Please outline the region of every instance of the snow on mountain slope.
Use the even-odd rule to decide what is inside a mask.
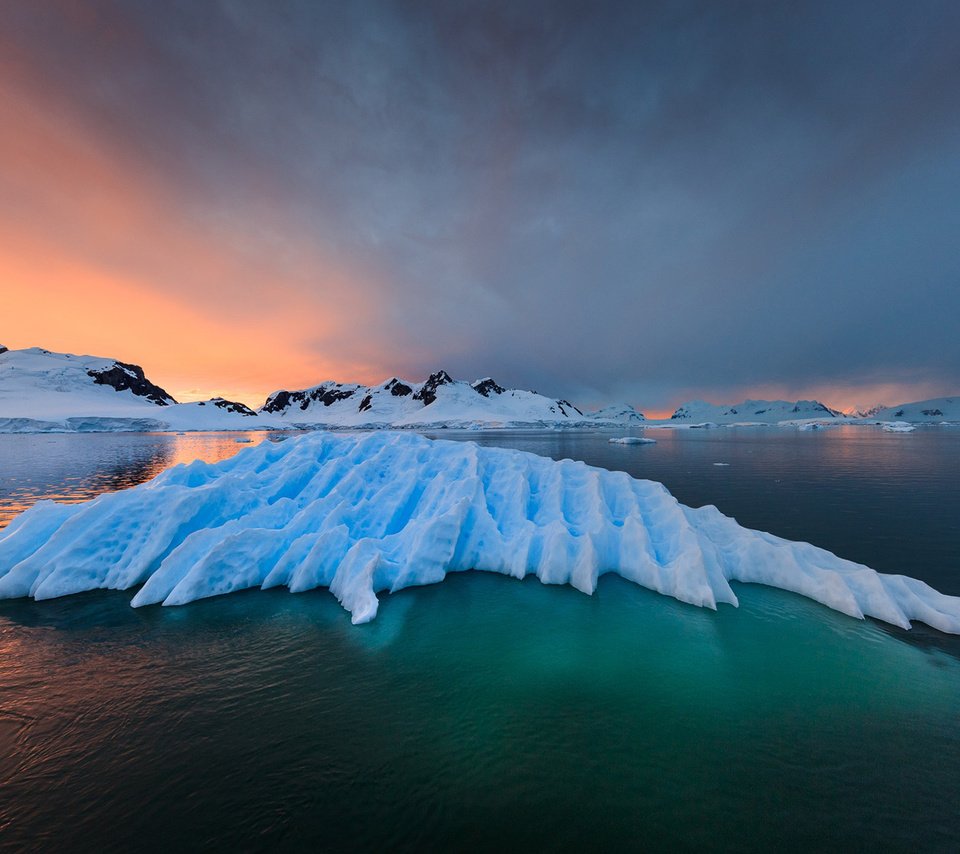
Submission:
[[[517,577],[534,574],[544,583],[567,584],[590,594],[607,571],[685,603],[712,608],[739,601],[729,582],[761,583],[798,593],[854,617],[870,616],[906,628],[916,619],[947,632],[960,633],[960,598],[943,595],[914,578],[879,573],[815,547],[743,528],[711,506],[694,509],[679,504],[662,485],[574,462],[463,442],[433,441],[415,434],[384,431],[359,435],[315,433],[281,443],[265,442],[214,465],[198,461],[174,467],[147,483],[73,506],[41,501],[0,532],[0,597],[46,599],[99,588],[129,589],[143,584],[131,603],[177,605],[246,588],[286,586],[293,593],[327,586],[359,624],[376,617],[379,593],[441,581],[448,572],[474,569]]]
[[[808,419],[825,419],[837,417],[838,413],[818,401],[801,400],[796,402],[759,400],[748,400],[732,406],[715,405],[702,401],[694,401],[686,403],[679,407],[671,417],[672,421],[684,423],[695,423],[712,422],[716,424],[751,423],[775,424],[784,421],[794,421]]]
[[[295,391],[282,390],[271,394],[259,412],[294,423],[313,426],[344,427],[393,426],[398,427],[451,427],[570,424],[587,420],[579,410],[567,401],[551,399],[530,391],[504,389],[489,377],[472,383],[452,379],[445,371],[438,371],[420,383],[392,379],[373,387],[327,382],[311,388]]]
[[[140,367],[100,357],[55,353],[37,348],[13,351],[0,348],[0,432],[31,432],[151,430],[242,430],[305,427],[386,428],[545,426],[595,423],[567,401],[551,399],[533,392],[503,388],[489,377],[470,383],[455,380],[441,370],[418,384],[394,379],[374,387],[327,382],[306,390],[274,392],[258,413],[241,404],[217,398],[203,402],[179,404],[165,391],[148,380]]]
[[[857,404],[841,412],[842,415],[849,418],[866,419],[875,419],[878,413],[889,407],[881,404],[865,405]]]
[[[20,350],[3,350],[0,354],[0,413],[7,417],[51,418],[78,414],[94,414],[106,416],[132,411],[154,413],[176,402],[166,391],[149,381],[138,366],[100,357],[55,353],[38,348]],[[90,413],[78,413],[77,409],[88,408]]]
[[[886,421],[902,421],[912,423],[939,423],[945,421],[960,421],[960,396],[946,398],[938,398],[899,405],[882,409],[871,416],[871,420]]]
[[[598,425],[621,426],[637,425],[642,424],[646,420],[644,415],[628,404],[622,403],[608,406],[594,412],[589,413],[587,417]]]
[[[56,353],[38,348],[15,350],[0,348],[0,432],[87,432],[91,431],[253,429],[252,422],[263,421],[246,406],[218,398],[205,402],[179,404],[164,390],[150,381],[139,366],[101,357]]]

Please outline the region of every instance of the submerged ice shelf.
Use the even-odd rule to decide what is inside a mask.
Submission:
[[[652,590],[698,606],[738,603],[730,582],[756,582],[799,593],[853,617],[871,616],[905,628],[915,619],[947,632],[960,633],[960,598],[943,595],[917,579],[880,573],[816,547],[744,528],[712,506],[694,509],[679,504],[663,485],[567,460],[559,462],[527,453],[399,433],[352,435],[315,433],[280,443],[265,442],[217,464],[199,462],[178,466],[137,487],[71,506],[41,501],[0,532],[0,598],[31,597],[40,600],[100,588],[137,590],[132,605],[175,605],[247,588],[284,586],[295,592],[327,586],[359,624],[376,617],[379,592],[442,581],[447,572],[475,569],[518,577],[533,573],[544,583],[565,583],[591,594],[599,576],[610,571]]]

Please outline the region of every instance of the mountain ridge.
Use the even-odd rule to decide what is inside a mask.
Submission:
[[[669,419],[648,420],[629,404],[615,404],[587,413],[566,399],[545,397],[533,391],[506,388],[489,376],[472,381],[458,380],[440,369],[419,383],[394,377],[374,386],[327,381],[304,389],[281,389],[270,394],[259,409],[220,397],[180,404],[166,390],[151,381],[140,366],[107,357],[58,353],[38,347],[11,350],[0,344],[0,432],[23,432],[113,430],[231,430],[308,428],[401,429],[504,427],[654,427],[751,424],[784,425],[805,422],[848,424],[902,421],[923,424],[960,422],[960,395],[924,400],[847,415],[817,400],[748,400],[728,406],[692,400],[678,407]]]
[[[798,420],[814,418],[834,418],[841,417],[841,413],[816,400],[799,400],[795,401],[775,400],[759,400],[749,399],[737,404],[729,405],[712,404],[704,401],[691,401],[683,404],[674,411],[670,420],[681,422],[710,422],[720,424],[743,423],[778,423],[782,421]]]

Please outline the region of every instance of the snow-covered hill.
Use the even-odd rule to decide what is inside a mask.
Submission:
[[[260,414],[282,419],[284,423],[334,427],[400,427],[549,426],[560,424],[589,423],[590,419],[568,401],[548,398],[535,392],[504,388],[488,377],[471,383],[454,379],[442,369],[419,383],[392,378],[372,387],[328,381],[311,388],[294,391],[282,390],[271,394],[262,409]]]
[[[690,424],[709,423],[721,424],[752,423],[774,424],[785,421],[799,421],[809,419],[832,419],[840,414],[818,401],[801,400],[793,402],[778,400],[747,400],[741,403],[730,406],[716,405],[701,401],[691,401],[680,406],[671,417],[671,421]]]
[[[162,388],[150,381],[139,366],[103,357],[57,353],[39,348],[11,350],[0,346],[0,432],[75,432],[129,430],[176,430],[255,429],[262,420],[246,406],[219,398],[204,402],[179,404]]]
[[[622,403],[608,406],[589,414],[588,417],[598,425],[622,426],[641,425],[646,421],[644,414],[639,412],[629,404]]]
[[[933,399],[903,404],[882,409],[870,417],[874,420],[883,421],[900,421],[914,423],[960,422],[960,396]]]
[[[39,348],[12,350],[0,346],[0,411],[7,416],[42,417],[59,414],[77,406],[93,408],[99,414],[109,415],[116,410],[132,404],[154,410],[177,403],[165,390],[149,381],[140,367],[103,357],[55,353]]]

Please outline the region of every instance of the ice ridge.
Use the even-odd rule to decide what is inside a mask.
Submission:
[[[448,572],[474,569],[521,578],[534,573],[543,583],[566,584],[591,594],[600,576],[608,572],[687,603],[716,609],[718,603],[738,604],[730,582],[758,582],[801,594],[854,617],[871,616],[906,629],[914,619],[946,632],[960,633],[960,601],[908,576],[881,574],[816,547],[744,528],[712,506],[694,509],[681,505],[661,484],[567,460],[557,461],[527,453],[393,432],[352,435],[319,432],[280,443],[264,442],[222,462],[180,465],[139,486],[72,506],[40,501],[0,532],[0,598],[29,597],[40,600],[101,588],[136,590],[132,605],[176,605],[252,587],[286,587],[294,593],[327,586],[358,624],[376,617],[379,593],[441,581]]]

